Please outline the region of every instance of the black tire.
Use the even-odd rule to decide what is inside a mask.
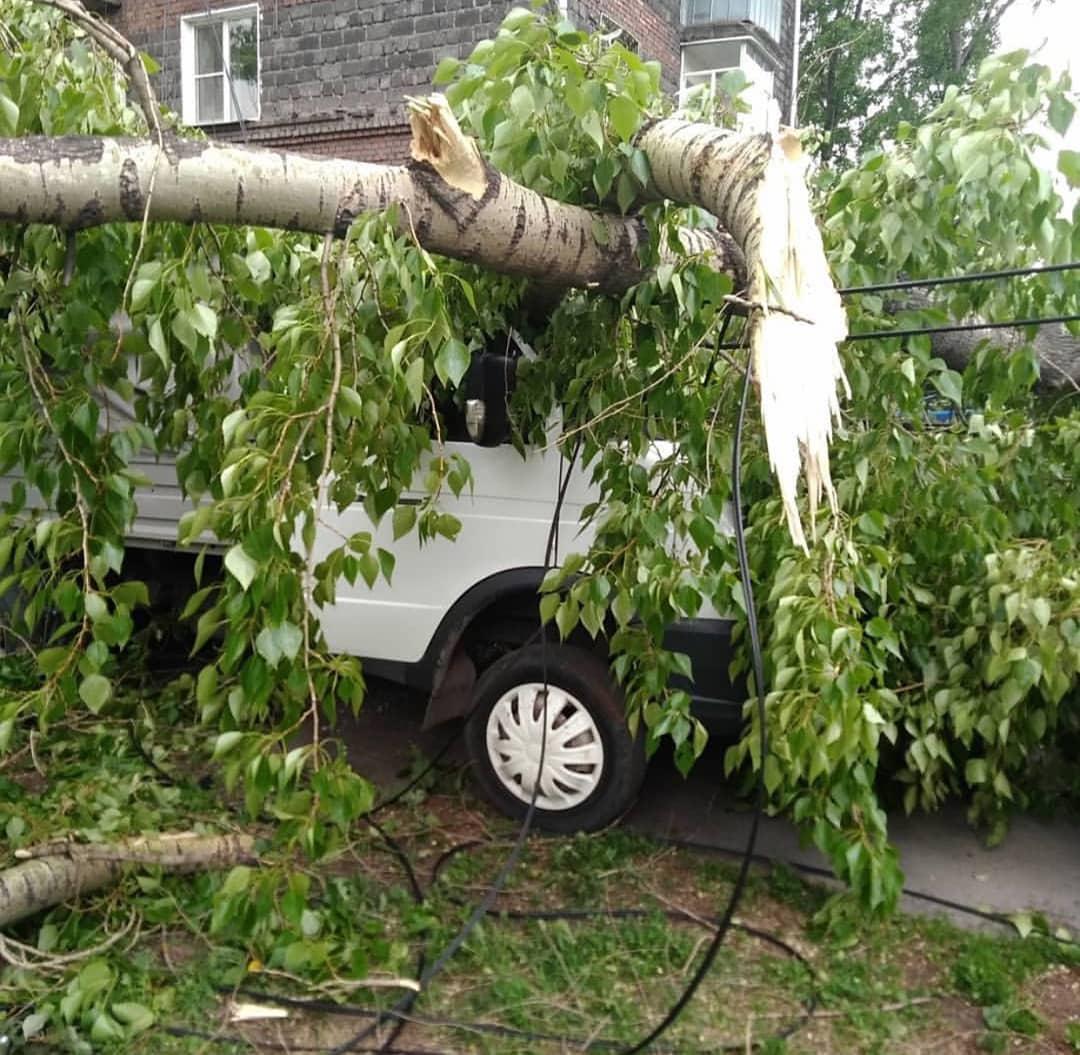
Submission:
[[[551,690],[560,690],[573,698],[567,705],[568,714],[578,707],[587,713],[594,726],[582,735],[591,744],[598,733],[603,750],[603,763],[589,765],[586,780],[593,785],[585,798],[565,808],[543,808],[539,798],[533,821],[538,828],[563,833],[601,829],[619,818],[635,801],[647,768],[642,738],[632,739],[626,723],[623,697],[603,659],[584,649],[566,645],[526,646],[499,659],[481,675],[474,692],[475,705],[466,725],[465,740],[480,792],[503,813],[518,820],[526,815],[532,784],[518,781],[518,794],[511,792],[495,769],[502,759],[492,758],[487,731],[494,708],[518,686],[543,685],[546,677]],[[569,719],[560,716],[551,719],[554,728]],[[557,790],[564,790],[555,774],[551,775]]]

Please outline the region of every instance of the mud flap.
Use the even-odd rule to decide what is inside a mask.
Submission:
[[[473,692],[477,678],[476,666],[463,648],[458,647],[444,676],[431,695],[426,711],[422,730],[427,731],[449,720],[466,717],[473,709]]]

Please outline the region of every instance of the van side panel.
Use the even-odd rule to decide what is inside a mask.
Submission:
[[[440,498],[440,508],[460,519],[462,526],[456,541],[439,538],[421,545],[414,534],[394,542],[389,515],[375,528],[359,503],[342,511],[324,510],[316,540],[317,557],[322,557],[353,532],[372,531],[373,543],[394,552],[397,564],[391,584],[380,579],[370,591],[362,580],[354,586],[339,581],[336,604],[321,613],[321,625],[331,650],[411,664],[422,661],[445,616],[458,600],[480,582],[506,570],[542,567],[559,483],[560,456],[554,451],[531,455],[526,462],[511,446],[488,447],[449,443],[447,453],[461,453],[471,464],[475,488],[457,498],[448,493]],[[582,533],[579,522],[582,506],[592,499],[583,479],[575,474],[567,490],[559,527],[560,553],[588,546],[592,534]]]

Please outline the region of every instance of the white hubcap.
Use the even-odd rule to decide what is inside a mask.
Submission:
[[[601,780],[604,767],[604,747],[598,728],[591,715],[574,696],[552,685],[547,687],[547,704],[545,709],[543,683],[526,683],[509,690],[494,705],[487,720],[486,739],[488,756],[495,773],[506,788],[521,801],[531,803],[543,749],[544,764],[536,800],[537,808],[552,811],[568,810],[581,804],[595,791]]]

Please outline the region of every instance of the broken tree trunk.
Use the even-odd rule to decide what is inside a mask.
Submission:
[[[0,220],[21,224],[44,223],[74,231],[110,222],[141,221],[146,205],[146,189],[157,164],[149,220],[257,226],[343,236],[357,216],[397,206],[399,228],[429,250],[498,271],[538,279],[564,287],[591,287],[609,293],[628,288],[647,275],[642,261],[649,235],[641,219],[606,214],[546,198],[497,173],[476,154],[477,172],[449,172],[455,183],[443,178],[436,166],[439,155],[421,151],[409,166],[387,166],[173,138],[166,140],[163,155],[152,141],[89,137],[28,137],[0,142]],[[699,234],[698,245],[718,269],[740,279],[743,259],[729,237]]]
[[[61,842],[17,852],[16,856],[25,859],[0,873],[0,929],[51,907],[114,884],[133,866],[151,867],[179,875],[257,862],[253,837],[245,835],[222,835],[204,836],[192,832],[141,837],[107,845]]]
[[[940,358],[952,369],[962,373],[980,348],[988,345],[998,354],[1010,356],[1031,347],[1040,371],[1034,390],[1042,395],[1052,396],[1060,393],[1080,391],[1080,338],[1072,336],[1062,323],[1040,326],[1033,334],[1021,328],[986,328],[934,334],[930,338],[932,355]],[[897,314],[904,311],[929,309],[935,307],[932,297],[924,292],[911,291],[903,299],[888,303],[885,310]],[[983,323],[985,319],[971,317],[955,321],[976,324]]]
[[[1035,384],[1036,392],[1045,395],[1080,391],[1080,339],[1071,335],[1063,325],[1041,326],[1033,337],[1018,328],[998,329],[981,329],[933,335],[931,339],[931,353],[945,361],[952,369],[962,372],[979,349],[986,344],[1007,357],[1030,347],[1033,351],[1039,368],[1039,376]]]
[[[445,99],[437,95],[411,105],[412,162],[393,167],[172,139],[162,145],[147,141],[83,137],[0,139],[0,219],[20,224],[45,223],[73,231],[108,222],[141,220],[264,226],[343,235],[359,215],[397,206],[399,227],[427,249],[498,271],[538,279],[546,285],[621,291],[644,279],[649,233],[642,221],[561,203],[525,188],[494,170],[459,127]],[[646,127],[636,141],[650,162],[657,194],[714,213],[723,231],[690,235],[691,247],[747,290],[752,305],[751,342],[769,450],[794,540],[806,547],[794,498],[800,469],[805,462],[812,509],[822,491],[835,503],[828,471],[828,442],[837,406],[836,385],[844,380],[835,344],[846,334],[845,316],[833,286],[805,186],[805,164],[797,136],[738,136],[710,126],[663,118]]]

